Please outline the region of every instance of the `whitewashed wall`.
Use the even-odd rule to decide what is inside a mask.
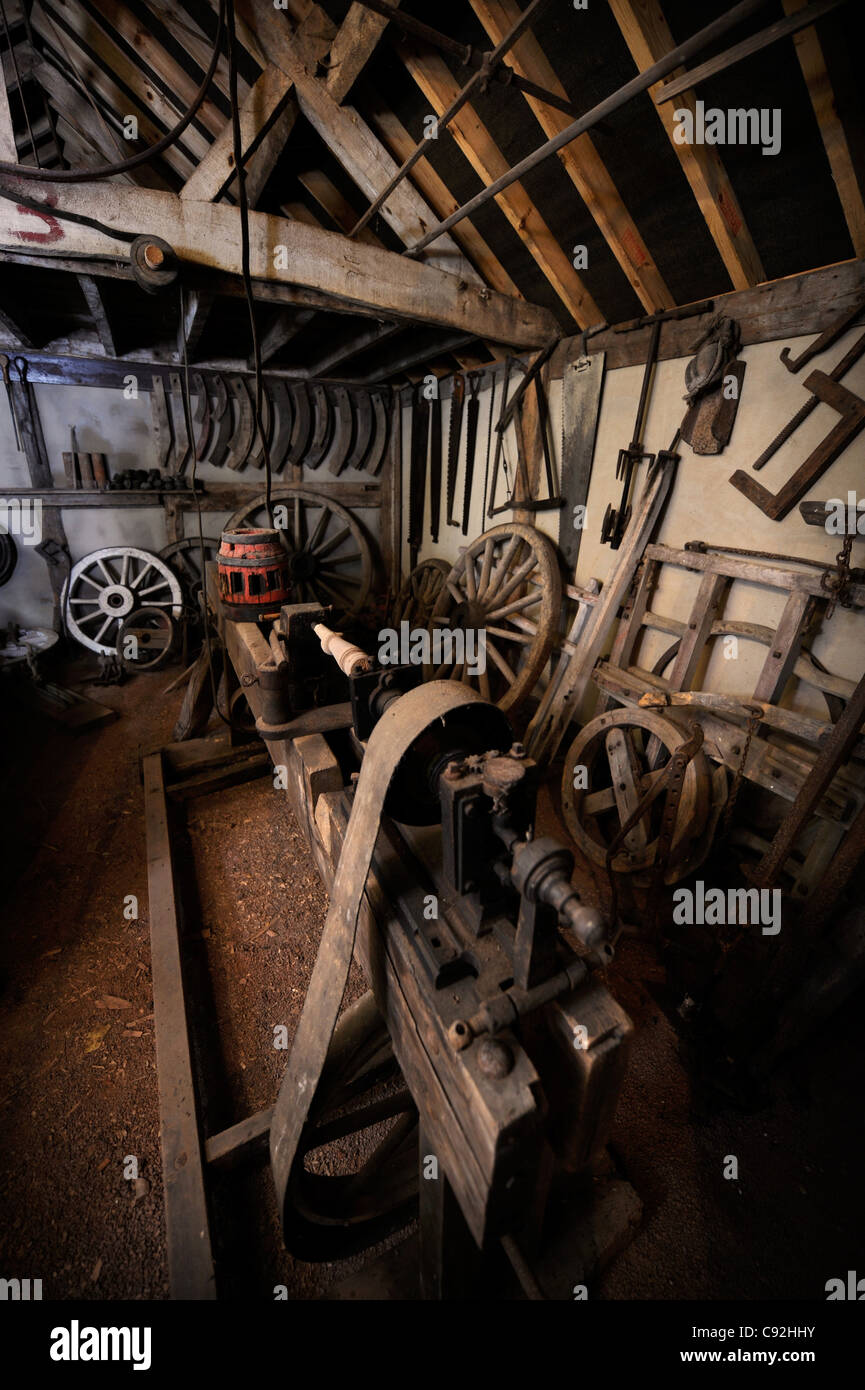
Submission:
[[[681,460],[656,540],[677,548],[692,540],[805,556],[832,564],[841,542],[821,529],[805,526],[797,507],[781,522],[772,521],[727,481],[736,468],[747,470],[784,424],[811,397],[802,384],[811,369],[830,371],[862,331],[860,326],[797,374],[790,374],[779,360],[780,348],[789,345],[794,356],[812,340],[814,335],[749,346],[740,353],[747,365],[740,406],[730,445],[718,457],[697,457],[685,443],[679,446]],[[618,506],[622,484],[614,477],[618,450],[631,440],[643,372],[642,365],[608,371],[606,375],[576,581],[583,585],[591,578],[606,579],[617,555],[600,542],[600,528],[608,501]],[[839,608],[812,645],[813,653],[835,674],[858,680],[865,669],[865,617]],[[645,446],[652,451],[668,447],[684,415],[684,374],[687,357],[659,363],[646,423]],[[836,413],[822,404],[755,478],[775,492],[839,419]],[[740,641],[737,661],[724,660],[718,642],[705,676],[705,688],[738,694],[751,693],[765,655],[765,648]],[[808,492],[809,499],[846,498],[848,488],[865,497],[865,431]],[[725,615],[772,626],[781,618],[785,595],[736,581],[727,599]],[[700,576],[666,566],[651,607],[659,613],[686,619]],[[425,508],[425,541],[419,557],[439,556],[453,562],[465,541],[460,530],[443,524],[437,546],[429,541],[429,500]],[[478,451],[469,539],[512,515],[480,519],[484,461]],[[557,469],[561,460],[561,381],[553,381],[550,391],[551,434]],[[791,684],[786,703],[826,717],[821,697]],[[664,633],[646,633],[639,664],[650,666],[671,642]],[[844,386],[865,397],[865,360],[860,360],[844,380]],[[409,436],[407,414],[404,423],[404,502],[403,537],[407,537]],[[558,536],[559,512],[538,512],[535,523],[555,540]],[[482,397],[479,440],[485,448],[490,390]],[[865,538],[854,542],[852,564],[865,567]],[[461,516],[463,460],[456,489]],[[445,451],[449,403],[442,408]],[[517,457],[513,438],[507,451],[512,462]],[[646,466],[640,466],[636,486],[642,486]],[[408,550],[404,546],[403,567],[408,568]],[[496,398],[496,416],[500,407],[500,386]]]

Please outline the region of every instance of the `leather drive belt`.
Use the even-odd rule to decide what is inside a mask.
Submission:
[[[273,1113],[270,1131],[271,1164],[282,1221],[286,1225],[286,1205],[293,1166],[301,1153],[302,1133],[311,1111],[344,994],[353,955],[359,914],[388,791],[398,766],[416,739],[444,716],[466,705],[486,702],[470,688],[452,682],[440,681],[424,684],[404,694],[387,709],[374,728],[367,745],[331,893],[329,908],[307,994]]]

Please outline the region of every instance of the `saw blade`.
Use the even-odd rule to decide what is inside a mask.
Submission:
[[[465,377],[461,374],[456,374],[453,379],[450,413],[446,485],[447,501],[447,525],[458,525],[453,515],[459,459],[459,447],[461,435],[462,416],[465,387]]]
[[[430,516],[431,538],[434,542],[438,541],[439,533],[441,500],[442,452],[443,439],[441,401],[437,394],[431,403],[430,468]]]
[[[469,376],[470,398],[467,410],[466,433],[467,442],[463,496],[462,535],[467,535],[471,508],[471,497],[480,408],[480,377],[482,373]]]

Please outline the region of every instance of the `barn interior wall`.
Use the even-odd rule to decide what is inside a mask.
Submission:
[[[681,462],[655,540],[678,549],[693,540],[811,558],[833,565],[840,546],[839,538],[804,524],[796,506],[783,521],[772,521],[727,481],[737,467],[750,472],[754,460],[809,397],[802,384],[810,369],[830,371],[862,331],[854,328],[797,375],[790,374],[778,358],[782,347],[789,344],[793,357],[813,340],[813,334],[746,346],[739,355],[748,364],[737,418],[729,446],[717,457],[699,457],[684,443],[679,446]],[[642,364],[606,372],[576,582],[584,587],[590,579],[607,580],[617,555],[599,541],[601,525],[608,501],[618,506],[622,485],[615,477],[618,450],[630,443],[643,374]],[[658,363],[646,422],[645,445],[651,451],[669,447],[684,412],[684,375],[687,357]],[[833,673],[857,681],[861,676],[865,636],[861,615],[839,608],[814,641],[812,651]],[[835,411],[821,404],[758,476],[764,486],[776,491],[839,419]],[[425,503],[425,540],[418,559],[440,557],[452,563],[466,543],[494,524],[512,519],[512,512],[481,520],[483,469],[480,451],[476,462],[469,535],[442,522],[437,545],[429,540],[429,496]],[[765,647],[740,641],[737,659],[726,659],[717,642],[704,677],[704,688],[726,694],[753,689],[765,656]],[[862,496],[865,443],[860,435],[806,495],[809,499],[846,498],[849,489]],[[768,625],[778,623],[786,596],[782,592],[735,581],[724,609],[728,617]],[[686,619],[700,576],[666,566],[652,605],[654,612]],[[557,477],[561,467],[562,382],[557,378],[549,386],[550,432]],[[826,718],[820,694],[792,681],[784,703]],[[650,668],[672,640],[661,633],[646,633],[639,664]],[[536,513],[536,526],[556,541],[561,520],[558,510]],[[865,361],[860,361],[843,380],[854,393],[865,396]],[[485,446],[491,394],[488,388],[482,394],[478,440]],[[405,465],[403,540],[408,529],[408,475]],[[409,460],[408,411],[404,423],[404,460]],[[506,446],[511,465],[517,454],[512,433]],[[449,403],[442,410],[446,455]],[[646,475],[642,464],[637,475],[637,489]],[[461,500],[463,458],[456,493]],[[408,570],[408,551],[404,545],[403,572]],[[500,408],[501,386],[496,393],[496,417]]]
[[[150,469],[158,466],[152,422],[149,390],[141,389],[136,397],[127,397],[122,389],[103,387],[60,386],[51,384],[34,387],[55,488],[67,487],[61,454],[71,449],[70,430],[74,425],[79,451],[105,453],[111,477],[127,469]],[[100,547],[135,546],[157,552],[169,542],[165,513],[160,505],[128,507],[63,508],[61,512],[73,563]],[[52,627],[53,601],[46,563],[31,547],[18,544],[18,561],[11,581],[0,590],[0,625],[13,621],[22,626]],[[6,395],[0,392],[0,499],[4,488],[27,488],[30,482],[25,455],[18,452]],[[197,465],[196,475],[206,487],[209,482],[265,488],[263,469],[237,472],[203,463]],[[202,516],[204,537],[218,537],[231,512],[204,511]],[[379,538],[381,521],[379,508],[364,508],[357,513],[358,520],[376,542]],[[195,509],[185,509],[182,515],[185,537],[198,535]],[[340,483],[369,482],[369,475],[347,468],[340,476]],[[302,482],[315,486],[323,481],[307,469]],[[274,487],[289,479],[275,477]]]

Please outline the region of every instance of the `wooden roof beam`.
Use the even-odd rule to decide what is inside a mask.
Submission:
[[[279,156],[296,118],[297,108],[292,99],[292,81],[277,67],[270,65],[262,73],[241,104],[240,111],[240,133],[246,171],[248,201],[252,207],[257,199],[251,196],[250,181],[254,181],[256,194],[260,193]],[[181,197],[188,200],[215,201],[228,192],[236,177],[234,155],[233,122],[228,118],[208,151],[180,192]],[[275,132],[277,139],[267,139]]]
[[[558,157],[643,306],[651,313],[674,306],[674,299],[652,259],[590,135],[586,133],[558,152]],[[516,42],[507,58],[509,66],[520,75],[566,98],[567,93],[533,33],[529,31]],[[498,43],[516,21],[520,10],[514,0],[470,0],[473,10],[493,43]],[[547,137],[556,135],[570,124],[568,116],[527,94],[525,99]]]
[[[542,217],[522,184],[515,182],[496,197],[496,201],[565,306],[581,328],[605,319],[574,268],[571,260]],[[509,162],[469,102],[454,117],[448,128],[462,152],[483,182],[489,184],[509,171]],[[438,54],[409,40],[394,43],[394,49],[438,116],[452,104],[460,89],[459,84]]]
[[[655,107],[684,171],[732,283],[736,289],[744,289],[765,280],[765,271],[716,147],[702,144],[679,144],[675,138],[678,127],[673,108],[667,103]],[[676,46],[657,0],[609,0],[610,7],[638,69],[641,73],[660,60]],[[695,113],[695,99],[690,91],[681,94],[678,107]],[[662,84],[658,82],[648,89],[653,101]]]
[[[341,105],[377,47],[388,21],[355,0],[340,28],[330,49],[328,64],[327,91]]]
[[[856,256],[865,258],[865,202],[844,125],[839,112],[821,41],[816,29],[811,25],[793,38],[796,53],[808,90]],[[804,7],[806,0],[783,0],[785,12],[791,16]]]
[[[404,319],[480,336],[517,347],[540,346],[557,332],[554,317],[544,309],[454,277],[434,266],[255,210],[250,213],[250,266],[253,279],[318,292],[370,316]],[[240,244],[237,209],[225,205],[191,201],[153,190],[102,183],[59,185],[49,182],[40,185],[40,196],[50,206],[92,217],[123,232],[146,230],[168,242],[182,261],[233,275],[240,273]],[[56,246],[59,258],[86,255],[117,258],[120,243],[89,226],[59,218],[64,237]],[[22,236],[32,231],[33,214],[20,212],[11,200],[0,200],[0,245],[20,250]]]
[[[249,0],[237,0],[239,11],[248,21],[273,62],[293,81],[301,110],[346,171],[371,203],[396,172],[396,166],[375,134],[352,108],[339,105],[307,66],[302,36],[298,41],[284,15],[268,6],[256,6]],[[405,245],[409,245],[435,223],[435,215],[412,185],[403,183],[393,193],[382,208],[382,215]],[[430,263],[477,284],[480,278],[452,238],[446,235],[437,239],[426,259]]]

